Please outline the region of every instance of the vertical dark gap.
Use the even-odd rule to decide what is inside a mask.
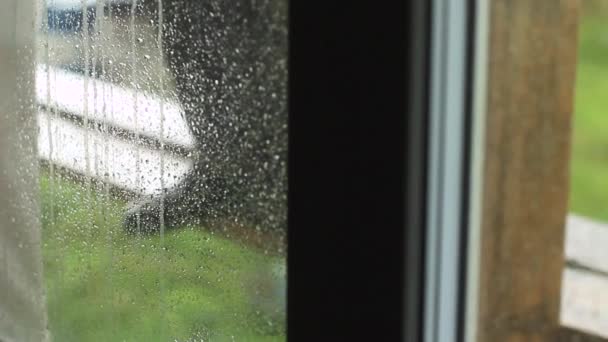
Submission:
[[[427,206],[428,198],[427,193],[428,175],[428,143],[427,134],[429,127],[428,113],[429,109],[429,85],[430,67],[429,58],[430,54],[431,4],[426,1],[417,1],[412,4],[411,23],[409,34],[410,39],[413,45],[410,54],[412,61],[410,66],[412,75],[409,81],[411,98],[407,123],[406,139],[407,149],[406,174],[407,179],[404,191],[408,208],[405,213],[406,218],[405,257],[405,310],[404,341],[422,341],[424,325],[424,301],[426,289],[424,285],[427,274],[425,267],[426,243]]]
[[[468,268],[468,257],[469,239],[471,196],[470,192],[472,181],[471,177],[472,167],[473,132],[474,100],[475,92],[475,62],[476,34],[478,19],[477,0],[468,0],[467,5],[468,18],[466,30],[465,83],[463,94],[465,100],[464,117],[464,136],[463,153],[462,176],[461,220],[460,263],[458,297],[458,328],[457,335],[459,341],[464,341],[466,330],[467,288],[467,275],[470,270]]]
[[[412,243],[421,244],[425,186],[418,184],[416,189],[407,187],[412,183],[411,176],[424,177],[426,149],[426,130],[419,131],[417,136],[407,136],[416,128],[426,127],[426,101],[417,98],[426,94],[426,89],[413,89],[415,40],[424,38],[424,33],[411,26],[410,5],[403,2],[375,3],[351,3],[347,6],[326,2],[317,4],[307,1],[290,3],[289,100],[289,172],[288,337],[290,341],[337,340],[405,340],[404,336],[420,326],[420,297],[409,303],[414,292],[421,293],[422,272],[405,274],[410,268],[421,272],[421,265],[419,253],[422,248],[407,250]],[[418,99],[417,111],[411,111],[414,96]],[[419,143],[415,146],[406,145],[416,137]],[[420,79],[428,77],[427,73],[418,70]],[[417,241],[403,241],[415,236]]]

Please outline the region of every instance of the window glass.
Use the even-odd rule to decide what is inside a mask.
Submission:
[[[172,0],[43,0],[37,37],[36,96],[38,111],[41,203],[43,231],[43,262],[49,318],[49,330],[55,341],[180,341],[285,340],[286,275],[285,264],[286,247],[287,61],[287,0],[224,1]]]

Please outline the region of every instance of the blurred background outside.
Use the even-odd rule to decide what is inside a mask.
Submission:
[[[571,168],[571,193],[570,200],[572,212],[608,223],[608,1],[596,0],[583,0],[582,14],[579,31],[579,47],[576,89],[573,144]]]
[[[570,214],[567,221],[565,251],[568,266],[564,271],[562,287],[561,315],[562,323],[576,329],[580,329],[597,336],[608,338],[608,254],[605,247],[608,242],[608,1],[598,0],[582,0],[579,27],[578,56],[575,92],[575,108],[573,118],[573,133],[570,169]]]
[[[55,341],[277,341],[285,340],[285,263],[281,253],[269,247],[251,246],[225,233],[210,231],[200,226],[188,226],[167,232],[163,238],[157,235],[133,237],[123,233],[122,222],[127,203],[142,196],[160,193],[159,159],[164,157],[166,185],[171,186],[188,170],[190,158],[194,152],[179,104],[175,99],[173,81],[158,46],[158,17],[140,5],[133,10],[131,0],[85,1],[90,20],[88,27],[82,24],[82,2],[78,0],[44,0],[47,14],[42,13],[38,38],[37,96],[39,113],[44,267],[49,313],[49,329]],[[166,118],[162,131],[158,127],[161,102]],[[162,135],[168,147],[164,152],[157,147]],[[132,133],[140,133],[143,138],[128,138]]]

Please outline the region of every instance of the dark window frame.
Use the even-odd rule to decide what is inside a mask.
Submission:
[[[426,101],[428,69],[426,63],[429,42],[423,38],[428,32],[428,6],[424,1],[377,3],[368,2],[341,4],[329,2],[317,7],[308,1],[290,3],[289,234],[288,269],[288,341],[351,340],[419,340],[422,321],[422,276],[426,162],[420,163],[426,156]]]
[[[425,265],[427,217],[427,166],[429,155],[430,69],[433,2],[421,1],[378,3],[325,3],[321,6],[295,1],[290,4],[289,180],[288,341],[351,340],[422,341],[424,325]],[[460,262],[457,297],[458,320],[454,340],[462,340],[464,335],[467,225],[471,132],[472,85],[462,91],[465,112],[462,193],[460,233]],[[469,81],[473,78],[472,65],[474,24],[467,25],[465,78]],[[466,11],[473,17],[475,0],[465,0]]]

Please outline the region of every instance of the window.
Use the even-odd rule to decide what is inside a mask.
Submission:
[[[34,96],[37,130],[28,131],[26,136],[38,143],[43,279],[50,337],[55,341],[216,340],[284,340],[286,332],[287,122],[287,1],[114,1],[44,0],[40,5],[35,39]]]
[[[587,207],[584,192],[600,194],[601,177],[584,163],[600,166],[598,147],[584,148],[593,138],[584,128],[601,137],[601,115],[588,105],[601,97],[584,89],[602,82],[599,8],[583,9],[576,108],[574,98],[579,9],[577,1],[442,0],[383,3],[316,4],[281,0],[229,1],[145,0],[49,0],[41,2],[9,0],[0,15],[0,157],[0,287],[0,341],[55,339],[60,341],[137,340],[403,340],[407,341],[594,340],[603,334],[586,323],[603,320],[601,308],[584,311],[600,300],[603,276],[599,246],[601,225],[567,213],[602,216],[601,204]],[[573,111],[576,125],[571,146]]]

